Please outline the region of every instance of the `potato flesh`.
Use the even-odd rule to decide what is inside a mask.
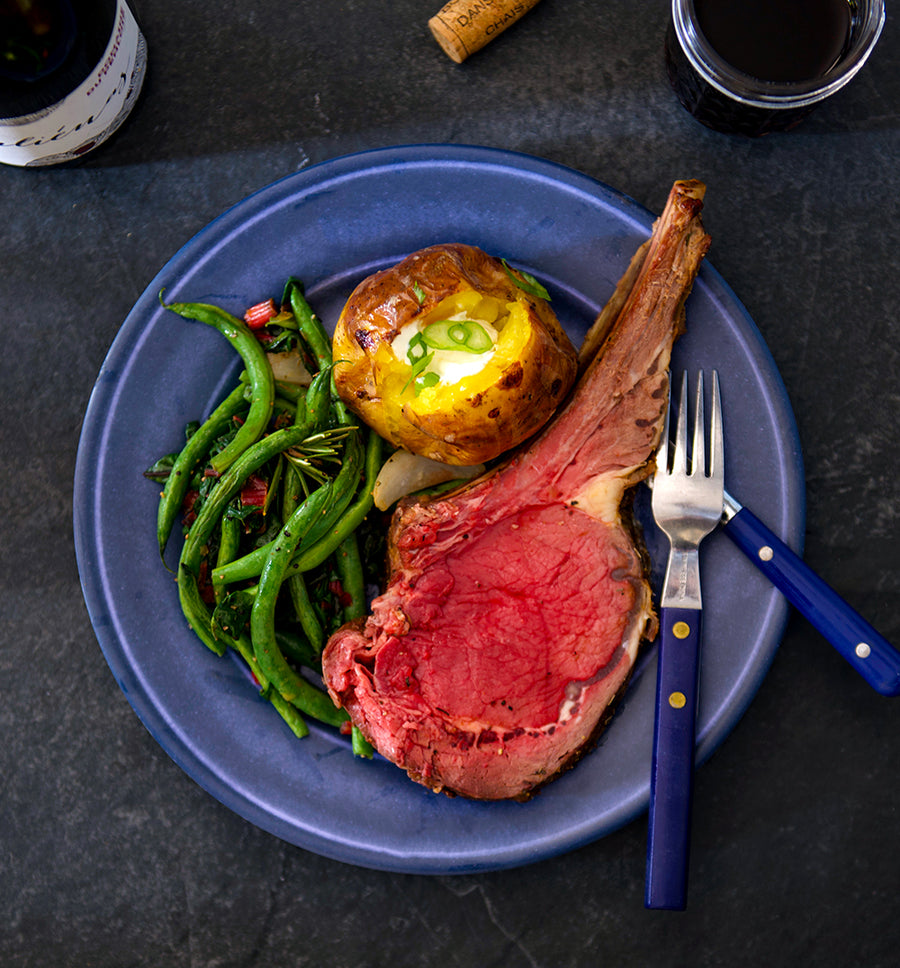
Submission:
[[[525,308],[519,303],[507,304],[503,313],[499,309],[493,323],[500,327],[498,341],[489,359],[477,372],[452,384],[441,382],[432,387],[425,387],[416,392],[410,380],[412,369],[408,362],[398,360],[390,344],[380,343],[373,360],[377,382],[380,386],[383,399],[400,402],[401,407],[385,406],[384,411],[389,439],[396,440],[403,435],[404,424],[411,421],[420,426],[445,414],[460,414],[458,421],[450,421],[451,429],[443,438],[445,443],[456,444],[457,433],[451,428],[457,424],[460,439],[465,431],[466,403],[487,392],[500,381],[507,366],[519,358],[531,335],[531,322]],[[473,301],[461,297],[469,294],[458,294],[445,302],[457,303]],[[426,450],[419,452],[433,459],[442,459]],[[477,463],[481,461],[450,461],[454,463]],[[437,314],[434,319],[448,318],[445,314]],[[469,309],[469,318],[473,318],[474,309]],[[484,302],[497,303],[488,297]],[[470,296],[479,297],[473,291]]]
[[[521,347],[523,335],[520,318],[516,327],[508,324],[522,315],[521,308],[514,304],[503,305],[497,300],[469,290],[445,299],[435,309],[421,320],[408,324],[390,345],[391,354],[396,362],[389,365],[396,367],[406,389],[400,395],[402,399],[415,398],[415,409],[420,412],[435,411],[446,405],[448,396],[467,396],[482,391],[494,383],[499,376],[498,367],[515,358]],[[494,348],[481,354],[447,351],[435,351],[435,355],[442,354],[467,358],[468,366],[463,363],[461,368],[471,370],[455,380],[442,379],[437,385],[416,390],[410,382],[412,368],[404,351],[409,339],[401,341],[400,336],[410,335],[439,320],[455,318],[474,321],[489,326],[488,333],[497,333]]]
[[[409,366],[408,349],[412,338],[433,323],[443,320],[478,323],[488,334],[494,345],[484,352],[476,353],[460,350],[427,349],[434,355],[426,370],[438,374],[441,384],[451,385],[482,370],[495,353],[499,335],[498,330],[502,329],[509,312],[502,312],[497,300],[482,297],[473,291],[465,293],[460,293],[443,301],[436,309],[420,320],[413,321],[402,328],[390,345],[398,364]]]

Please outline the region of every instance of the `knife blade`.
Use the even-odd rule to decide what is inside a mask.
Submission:
[[[723,517],[724,532],[748,558],[784,595],[793,606],[817,629],[876,691],[886,696],[900,696],[900,653],[800,558],[749,510],[725,491]]]

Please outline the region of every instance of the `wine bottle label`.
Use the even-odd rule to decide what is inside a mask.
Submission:
[[[47,166],[77,159],[109,138],[128,116],[140,93],[146,70],[146,45],[136,20],[124,0],[118,0],[113,29],[104,55],[82,83],[60,101],[41,111],[25,116],[0,119],[0,163],[18,166]]]

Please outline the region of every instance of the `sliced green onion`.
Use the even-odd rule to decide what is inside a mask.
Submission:
[[[447,319],[430,323],[418,334],[426,345],[434,349],[460,351],[479,354],[493,348],[494,343],[485,328],[475,321]]]
[[[410,340],[407,350],[407,356],[411,364],[414,366],[422,362],[428,355],[424,339],[421,333],[416,333]]]
[[[544,286],[532,275],[521,270],[513,270],[503,258],[502,263],[505,270],[510,279],[516,286],[529,294],[550,302],[550,295]]]
[[[432,371],[422,373],[415,377],[414,382],[416,393],[422,389],[437,385],[440,381],[438,374]]]
[[[417,333],[411,338],[407,351],[407,357],[410,362],[412,369],[410,376],[400,393],[405,391],[427,368],[434,356],[434,352],[429,352],[421,333]],[[416,393],[420,387],[416,382]]]
[[[490,335],[482,325],[472,320],[446,319],[430,323],[412,337],[408,345],[406,354],[411,366],[411,374],[403,388],[403,393],[412,383],[416,396],[423,388],[432,387],[440,382],[439,374],[427,370],[434,357],[434,350],[455,351],[480,354],[493,348],[494,344]]]

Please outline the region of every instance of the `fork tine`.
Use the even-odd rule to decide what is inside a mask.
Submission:
[[[670,442],[669,438],[670,432],[671,388],[671,381],[670,381],[666,397],[666,401],[664,413],[664,422],[662,431],[658,446],[656,458],[656,466],[658,471],[668,472]]]
[[[713,382],[712,409],[710,427],[710,444],[711,448],[710,461],[710,477],[724,481],[724,447],[722,409],[718,372],[713,370]]]
[[[687,370],[682,375],[679,407],[677,417],[675,447],[674,456],[671,469],[673,474],[686,474],[687,466],[687,413],[688,381]]]
[[[691,466],[691,474],[705,476],[706,472],[705,429],[704,384],[704,375],[702,369],[698,373],[695,401],[692,453]]]

